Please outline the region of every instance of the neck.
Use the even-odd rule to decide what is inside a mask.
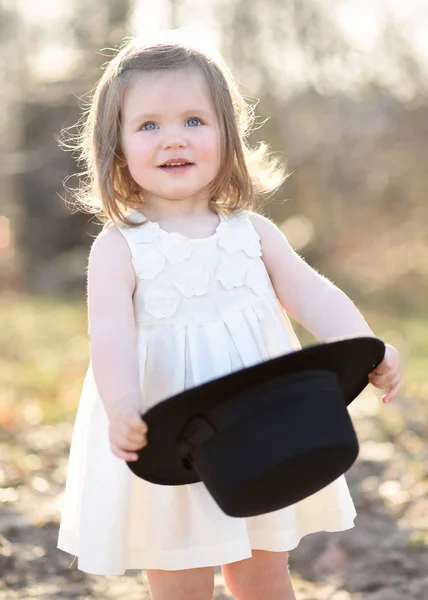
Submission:
[[[141,206],[141,210],[148,218],[157,220],[158,219],[180,217],[196,217],[206,215],[213,212],[210,207],[208,199],[196,199],[175,200],[155,198],[155,199],[149,198],[144,200]]]

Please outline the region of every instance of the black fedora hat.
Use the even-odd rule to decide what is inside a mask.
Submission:
[[[346,406],[368,385],[368,375],[384,358],[385,346],[381,340],[371,337],[360,337],[314,345],[238,371],[185,391],[156,405],[141,416],[148,424],[148,445],[140,451],[138,461],[126,463],[134,474],[152,483],[164,485],[181,485],[202,481],[225,514],[237,517],[248,517],[273,511],[295,503],[323,488],[349,469],[359,454],[358,441]]]

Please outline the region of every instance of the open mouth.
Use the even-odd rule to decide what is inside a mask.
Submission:
[[[192,163],[188,161],[177,161],[175,162],[167,162],[161,165],[160,164],[160,168],[167,170],[176,169],[183,169],[191,166],[195,163]]]

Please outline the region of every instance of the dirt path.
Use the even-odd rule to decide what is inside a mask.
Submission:
[[[413,427],[410,441],[407,433],[391,441],[385,433],[385,424],[375,415],[362,411],[354,415],[361,446],[360,457],[349,473],[348,479],[359,515],[354,529],[340,534],[319,534],[308,536],[291,555],[291,568],[298,600],[428,600],[428,510],[426,449],[422,451],[418,441],[423,443],[423,426],[419,432]],[[149,600],[146,582],[140,573],[130,573],[122,577],[108,577],[90,576],[78,571],[68,555],[56,549],[60,500],[63,487],[72,427],[68,422],[55,426],[40,425],[0,432],[0,499],[2,507],[0,518],[0,600],[7,600],[76,598],[80,600],[93,599],[110,599]],[[216,575],[216,600],[230,599],[219,569]],[[382,440],[373,443],[380,430],[384,431]],[[417,463],[412,448],[419,449]],[[407,413],[404,404],[397,414]]]

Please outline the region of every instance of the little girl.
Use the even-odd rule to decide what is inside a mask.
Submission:
[[[263,145],[253,152],[245,143],[252,115],[226,68],[200,50],[175,40],[143,46],[131,41],[109,63],[95,91],[82,136],[82,146],[90,177],[86,203],[104,219],[106,225],[91,247],[88,269],[88,311],[91,361],[84,383],[73,435],[58,547],[78,557],[78,569],[93,574],[123,574],[126,569],[146,569],[153,600],[208,600],[214,596],[213,566],[221,564],[228,588],[237,600],[289,600],[295,598],[287,569],[287,552],[296,547],[303,535],[318,531],[341,531],[352,527],[356,512],[343,476],[305,501],[278,511],[245,520],[224,515],[201,483],[179,486],[157,486],[134,476],[125,461],[137,460],[137,451],[150,442],[150,432],[139,416],[153,405],[185,389],[299,348],[286,313],[291,315],[321,341],[342,336],[375,335],[347,296],[303,261],[272,222],[251,210],[254,194],[273,191],[284,179],[280,166],[269,158]],[[388,390],[382,401],[392,400],[400,386],[402,366],[397,351],[387,344],[385,359],[370,376],[371,384]]]

